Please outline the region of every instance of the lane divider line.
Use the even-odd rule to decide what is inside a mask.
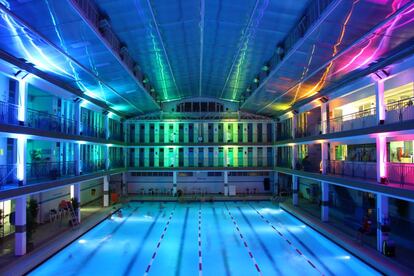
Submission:
[[[162,233],[160,238],[157,244],[156,248],[153,253],[150,261],[145,271],[144,275],[148,275],[148,274],[155,259],[157,255],[157,253],[164,238],[170,224],[172,218],[174,214],[176,205],[173,209],[174,210],[172,210],[165,226]]]
[[[238,225],[230,211],[225,202],[225,207],[236,229],[239,234],[240,238],[242,241],[246,250],[247,250],[248,254],[260,276],[262,273],[257,262],[252,253],[243,235],[242,234]]]
[[[199,275],[202,276],[202,250],[201,233],[201,229],[202,221],[201,214],[201,209],[199,206],[198,217],[198,248],[199,266]]]
[[[304,258],[307,263],[313,268],[317,270],[321,275],[325,275],[312,263],[312,261],[305,256],[296,246],[294,246],[290,240],[284,236],[282,232],[281,232],[267,219],[253,206],[249,203],[249,205],[252,209],[256,211],[256,212],[263,221],[267,223],[270,227],[276,231],[279,235],[281,237],[290,245],[297,254]]]

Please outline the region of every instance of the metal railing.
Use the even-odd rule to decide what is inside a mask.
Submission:
[[[388,180],[391,182],[399,183],[402,185],[408,184],[409,185],[414,185],[414,164],[410,163],[387,163]]]
[[[322,134],[321,128],[321,124],[319,121],[319,123],[306,126],[305,128],[298,127],[295,131],[295,138],[299,138],[306,137],[314,136]]]
[[[84,160],[82,161],[81,172],[82,174],[95,172],[105,170],[106,168],[106,160],[104,159],[100,159],[96,160]]]
[[[4,124],[10,124],[17,125],[18,123],[18,112],[19,106],[17,105],[1,101],[0,102],[0,122]]]
[[[78,6],[79,10],[81,10],[83,14],[95,27],[99,27],[99,22],[100,18],[99,13],[97,8],[93,3],[93,1],[87,0],[71,0],[72,2]]]
[[[18,182],[16,176],[16,165],[14,164],[8,164],[4,165],[0,165],[0,189],[4,188],[7,185],[16,185]]]
[[[26,117],[25,126],[32,128],[35,128],[50,131],[63,133],[75,135],[77,132],[77,122],[74,120],[50,114],[46,112],[34,110],[28,108],[26,113]]]
[[[344,131],[352,130],[369,127],[377,125],[376,112],[376,108],[374,107],[366,110],[345,115],[341,117],[333,118],[323,122],[324,125],[329,133]]]
[[[123,141],[122,142],[124,141],[124,134],[121,132],[111,132],[109,136],[109,140]]]
[[[44,180],[52,180],[64,177],[73,176],[76,174],[76,161],[55,162],[45,161],[39,161],[41,162],[26,163],[26,173],[27,181]]]
[[[260,158],[251,158],[235,159],[227,162],[223,159],[219,158],[210,158],[196,159],[190,158],[178,160],[172,159],[152,159],[148,158],[144,159],[130,159],[128,163],[129,167],[138,168],[170,168],[174,167],[185,168],[239,168],[243,167],[252,168],[273,168],[273,161],[269,158],[264,157]]]
[[[304,14],[294,28],[290,31],[289,35],[285,38],[284,42],[285,52],[289,50],[295,45],[297,41],[302,38],[311,25],[319,19],[321,14],[325,9],[333,0],[313,0],[308,7]]]
[[[276,140],[279,141],[288,140],[293,138],[291,132],[287,133],[285,132],[281,132],[283,133],[277,133],[277,135]]]
[[[81,124],[81,128],[80,135],[85,136],[103,139],[106,139],[106,131],[104,128],[95,126],[90,126],[89,124],[82,122]]]
[[[121,168],[125,167],[124,160],[123,158],[119,159],[113,159],[115,160],[110,159],[110,169]]]
[[[327,160],[326,163],[327,166],[326,171],[329,174],[339,175],[343,176],[356,177],[366,179],[376,179],[377,175],[376,162],[359,162],[349,161],[331,160]]]
[[[409,98],[405,99],[402,100],[387,104],[386,109],[386,118],[385,122],[388,123],[392,123],[404,121],[414,119],[414,97]]]

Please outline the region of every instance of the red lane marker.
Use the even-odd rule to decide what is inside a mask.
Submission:
[[[201,216],[201,209],[199,206],[198,217],[198,246],[199,264],[199,276],[202,276],[202,251],[201,234],[201,227],[202,223]]]
[[[242,240],[245,247],[247,251],[249,256],[253,263],[256,269],[260,276],[261,275],[262,275],[261,271],[257,263],[257,262],[248,246],[248,245],[243,236],[241,232],[239,227],[238,227],[237,223],[231,213],[227,206],[227,204],[225,204],[225,208],[226,208],[229,215],[233,222],[233,224],[237,227],[235,227],[236,229],[239,233],[241,240]]]
[[[155,251],[154,251],[150,261],[144,274],[145,275],[147,275],[149,272],[152,265],[154,261],[162,241],[165,235],[171,220],[174,214],[175,209],[175,205],[173,209],[174,210],[172,210],[168,220],[165,227],[164,228],[163,232],[157,244]]]
[[[273,226],[271,222],[265,219],[259,211],[250,204],[249,205],[250,207],[256,211],[256,212],[262,219],[264,221],[280,235],[297,253],[301,256],[315,269],[322,275],[324,275],[306,256],[297,248],[285,237],[284,236],[275,226]]]

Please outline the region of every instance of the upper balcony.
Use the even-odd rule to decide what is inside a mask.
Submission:
[[[271,158],[264,157],[250,158],[228,159],[227,162],[222,158],[190,158],[186,159],[182,158],[174,159],[174,158],[166,160],[162,158],[151,158],[129,159],[129,170],[146,170],[175,169],[194,170],[199,169],[208,170],[206,169],[223,170],[231,169],[236,170],[242,169],[255,170],[269,170],[273,169],[273,162]]]

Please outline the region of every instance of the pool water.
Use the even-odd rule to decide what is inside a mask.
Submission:
[[[342,248],[324,237],[288,213],[269,202],[162,203],[156,202],[140,203],[129,203],[122,210],[122,218],[115,215],[101,223],[34,270],[28,275],[191,275],[355,275],[374,275],[379,273]]]

